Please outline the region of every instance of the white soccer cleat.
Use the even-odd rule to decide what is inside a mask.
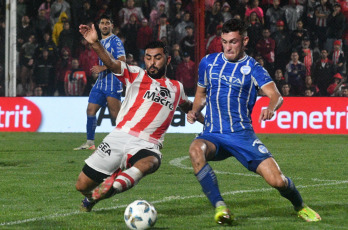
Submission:
[[[94,142],[90,141],[87,141],[87,142],[76,148],[73,149],[75,150],[95,150],[95,147]]]

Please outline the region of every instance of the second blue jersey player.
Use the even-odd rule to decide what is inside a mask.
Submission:
[[[257,93],[260,88],[270,100],[268,107],[261,111],[259,121],[272,119],[275,111],[281,106],[283,100],[274,83],[266,70],[253,58],[247,55],[244,51],[248,43],[247,28],[243,21],[236,19],[231,19],[223,24],[221,39],[223,47],[223,52],[208,55],[202,59],[199,68],[199,78],[193,108],[188,114],[187,120],[191,123],[195,122],[200,111],[206,106],[206,110],[204,130],[192,143],[189,150],[192,164],[196,177],[210,202],[216,208],[215,221],[219,224],[233,224],[234,216],[227,207],[220,193],[216,176],[207,161],[222,160],[229,157],[234,157],[247,169],[262,176],[267,183],[279,191],[281,195],[291,202],[298,216],[309,222],[322,220],[316,212],[305,205],[299,192],[290,178],[284,176],[272,155],[265,146],[255,134],[252,127],[251,114],[257,97]]]
[[[122,83],[117,78],[111,71],[107,69],[103,63],[99,58],[99,65],[93,67],[91,72],[98,73],[98,77],[90,93],[87,108],[87,122],[86,126],[87,132],[87,141],[73,150],[91,149],[94,150],[95,146],[94,141],[97,122],[96,114],[99,109],[107,105],[108,107],[111,118],[115,121],[121,106],[121,96],[123,89]],[[98,25],[101,33],[102,40],[100,42],[109,53],[116,59],[123,61],[125,61],[125,50],[122,41],[117,36],[112,33],[113,27],[113,23],[111,18],[105,15],[100,18]]]

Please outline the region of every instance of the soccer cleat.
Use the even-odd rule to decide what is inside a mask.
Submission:
[[[85,197],[81,204],[80,210],[83,212],[89,212],[91,211],[93,207],[98,201],[90,201],[86,198],[88,197]]]
[[[93,142],[88,142],[87,140],[87,142],[76,148],[73,149],[75,150],[95,150],[95,146]]]
[[[216,208],[215,218],[214,216],[214,218],[216,223],[222,225],[226,224],[231,226],[234,220],[234,216],[226,206],[220,206]]]
[[[95,201],[97,201],[108,198],[112,196],[116,193],[116,191],[113,187],[113,183],[115,182],[115,179],[121,170],[117,170],[117,171],[107,178],[96,188],[92,191],[92,199]]]
[[[301,210],[297,212],[298,216],[299,217],[303,219],[308,222],[313,222],[320,221],[321,219],[320,215],[316,212],[307,206],[306,206],[301,209]]]

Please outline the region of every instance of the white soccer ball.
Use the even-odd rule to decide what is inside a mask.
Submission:
[[[126,224],[129,229],[147,229],[155,225],[157,218],[157,212],[154,206],[150,203],[145,200],[137,200],[128,205],[124,213],[124,219]]]

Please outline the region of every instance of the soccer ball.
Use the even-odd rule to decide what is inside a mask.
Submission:
[[[129,229],[147,229],[155,225],[157,218],[157,212],[154,206],[145,200],[137,200],[128,205],[124,213],[124,219],[126,224]]]

